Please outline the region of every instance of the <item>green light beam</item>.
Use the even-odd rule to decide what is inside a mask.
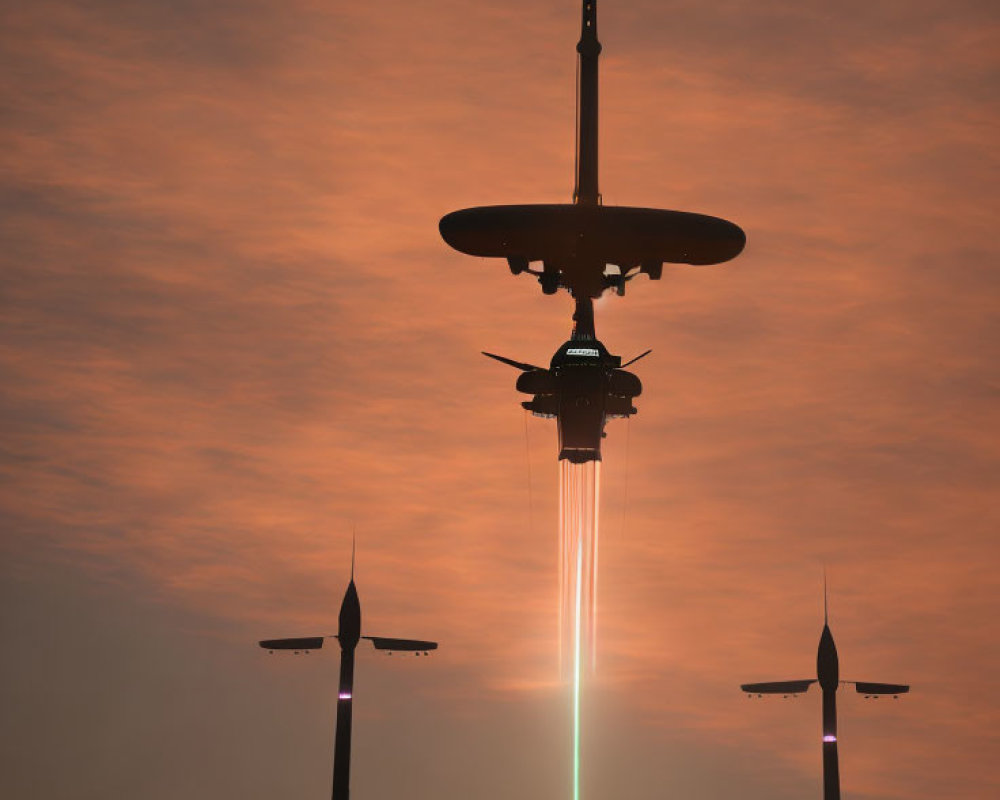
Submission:
[[[574,664],[573,711],[573,800],[580,800],[580,761],[581,743],[580,708],[581,686],[581,646],[582,588],[582,554],[583,546],[582,537],[577,537],[577,571],[575,601]]]

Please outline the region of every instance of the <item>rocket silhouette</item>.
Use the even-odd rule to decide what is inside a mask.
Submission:
[[[817,678],[799,680],[746,684],[740,686],[750,696],[760,697],[766,694],[780,694],[786,697],[805,692],[814,683],[818,682],[822,691],[822,745],[824,800],[840,800],[840,789],[836,697],[837,688],[842,684],[853,684],[858,692],[868,698],[875,698],[881,695],[891,695],[896,698],[910,690],[908,685],[852,681],[841,681],[839,675],[839,659],[836,646],[829,624],[825,577],[824,580],[824,625],[817,652]]]
[[[391,655],[393,651],[412,652],[426,655],[439,646],[436,642],[375,636],[362,636],[361,606],[354,578],[354,556],[352,551],[352,564],[350,580],[341,604],[338,633],[333,636],[303,637],[263,640],[258,645],[272,653],[276,651],[291,651],[296,654],[322,648],[325,639],[332,638],[338,641],[341,651],[336,720],[332,796],[332,800],[349,800],[355,655],[358,644],[363,639],[371,641],[375,649],[386,651]]]

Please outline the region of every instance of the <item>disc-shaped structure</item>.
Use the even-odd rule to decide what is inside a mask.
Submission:
[[[741,228],[731,222],[711,216],[679,211],[617,206],[588,206],[572,204],[492,205],[465,209],[448,214],[439,223],[440,234],[450,246],[466,254],[482,257],[499,257],[530,262],[542,261],[564,270],[577,263],[612,264],[627,269],[644,264],[669,263],[703,265],[722,263],[736,257],[743,249],[747,238]]]

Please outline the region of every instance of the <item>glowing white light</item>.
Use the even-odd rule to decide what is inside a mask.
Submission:
[[[349,700],[352,698],[352,694],[349,692],[340,692],[338,696],[340,700]]]
[[[829,734],[823,736],[823,741],[828,743],[835,742],[837,741],[837,737],[834,735],[829,735]]]

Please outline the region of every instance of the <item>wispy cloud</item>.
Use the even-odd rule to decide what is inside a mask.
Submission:
[[[274,630],[329,632],[347,568],[351,527],[357,525],[366,620],[387,634],[412,631],[447,641],[449,678],[433,689],[444,714],[465,715],[472,697],[549,698],[555,669],[555,449],[551,425],[522,419],[510,374],[477,354],[483,348],[538,362],[569,333],[569,303],[509,277],[505,267],[451,253],[436,234],[438,217],[465,204],[566,200],[572,187],[573,4],[344,4],[43,2],[6,11],[0,92],[7,110],[0,140],[3,416],[8,431],[0,457],[4,561],[23,575],[68,563],[89,574],[130,574],[150,595],[201,616]],[[666,268],[662,283],[633,282],[630,298],[601,301],[597,329],[614,353],[655,349],[639,370],[646,389],[631,427],[611,422],[606,452],[601,589],[601,691],[640,721],[633,738],[693,736],[703,754],[739,738],[763,762],[814,774],[815,697],[774,708],[741,700],[740,681],[808,676],[819,631],[821,564],[830,567],[835,632],[849,677],[913,682],[906,702],[846,708],[845,787],[874,798],[985,794],[996,783],[984,743],[996,739],[983,709],[1000,657],[988,643],[995,595],[998,353],[995,218],[995,13],[989,3],[908,3],[603,5],[602,187],[606,202],[684,208],[731,217],[749,232],[747,253],[718,269]]]

